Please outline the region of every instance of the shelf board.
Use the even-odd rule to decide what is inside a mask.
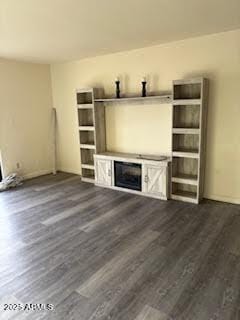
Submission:
[[[93,126],[79,126],[79,130],[82,131],[94,131],[95,129],[95,127]]]
[[[177,100],[173,100],[173,105],[177,106],[184,105],[201,105],[202,101],[201,99],[175,99]]]
[[[178,174],[172,177],[172,182],[179,183],[183,183],[185,184],[196,185],[197,187],[198,183],[197,175],[183,174]]]
[[[85,149],[96,149],[96,146],[93,144],[80,144],[80,148]]]
[[[196,193],[187,191],[179,191],[179,190],[177,191],[173,193],[172,192],[171,198],[175,200],[186,201],[186,202],[195,203],[196,203],[197,205],[198,201]]]
[[[95,169],[95,168],[93,164],[83,164],[80,166],[84,169],[96,170]]]
[[[81,177],[81,179],[83,182],[94,183],[95,183],[95,179],[92,177]]]
[[[84,165],[94,166],[94,162],[88,161],[90,162],[84,163],[81,164]]]
[[[87,93],[92,93],[93,91],[93,89],[91,88],[82,88],[80,89],[76,89],[76,93],[84,93],[82,94]]]
[[[159,102],[163,104],[168,103],[172,103],[172,95],[163,95],[159,96],[155,96],[139,97],[132,97],[114,98],[95,99],[94,102],[104,103],[108,103],[123,102],[140,101],[144,101],[159,100]]]
[[[179,157],[194,158],[198,159],[199,158],[199,154],[197,150],[193,149],[194,150],[188,149],[180,149],[182,150],[174,151],[172,152],[172,156],[175,157]]]
[[[205,78],[201,77],[197,77],[195,78],[189,79],[185,79],[173,80],[173,84],[176,85],[182,85],[197,84],[202,84]]]
[[[93,109],[93,104],[92,103],[88,103],[86,104],[78,104],[77,107],[79,109]]]
[[[174,133],[172,134],[200,134],[200,129],[198,128],[173,128],[172,132]]]

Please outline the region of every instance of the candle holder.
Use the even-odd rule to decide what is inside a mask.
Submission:
[[[146,97],[146,84],[147,84],[146,80],[142,80],[142,97]]]
[[[116,98],[120,98],[120,81],[118,80],[115,81],[116,87]]]

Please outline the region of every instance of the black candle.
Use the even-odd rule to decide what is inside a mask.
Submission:
[[[146,85],[147,83],[146,80],[145,76],[142,80],[142,97],[146,97]]]
[[[120,98],[120,81],[117,77],[115,81],[116,87],[116,98]]]

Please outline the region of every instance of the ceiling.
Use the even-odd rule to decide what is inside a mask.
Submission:
[[[42,62],[53,62],[73,60],[99,55],[143,47],[197,36],[240,28],[240,0],[115,0],[0,0],[0,57]]]

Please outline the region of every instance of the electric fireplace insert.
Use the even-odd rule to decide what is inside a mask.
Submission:
[[[126,162],[114,161],[114,180],[115,186],[123,188],[133,189],[134,190],[141,191],[142,189],[142,169],[141,164],[131,163]]]

